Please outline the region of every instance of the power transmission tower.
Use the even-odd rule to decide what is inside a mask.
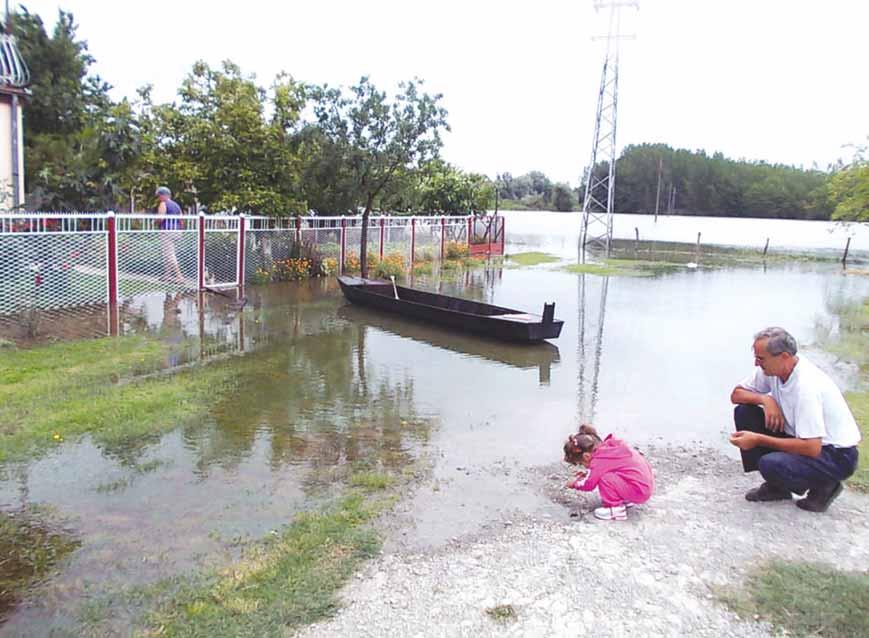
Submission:
[[[620,34],[621,9],[625,7],[639,8],[638,0],[595,0],[594,9],[610,8],[608,35],[596,39],[606,39],[606,48],[598,97],[594,137],[590,163],[586,171],[586,189],[582,211],[581,246],[603,248],[608,255],[612,239],[615,178],[619,54],[619,41],[623,39],[633,39],[633,36],[624,36]],[[604,174],[596,174],[595,168],[600,160],[608,165]]]

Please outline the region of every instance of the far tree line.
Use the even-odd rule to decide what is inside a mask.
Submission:
[[[400,214],[466,214],[496,207],[568,211],[580,209],[585,187],[553,182],[538,170],[515,178],[508,172],[492,178],[451,165],[440,156],[442,134],[450,129],[441,96],[424,93],[421,79],[408,80],[390,97],[365,77],[349,89],[306,83],[282,73],[264,87],[229,60],[216,69],[201,61],[195,64],[171,103],[155,103],[150,86],[141,87],[135,100],[111,100],[109,86],[90,70],[95,63],[78,31],[72,14],[62,11],[50,35],[39,16],[22,7],[13,17],[14,34],[33,77],[32,96],[24,109],[26,207],[41,210],[142,210],[152,206],[155,186],[168,185],[182,205],[213,211],[232,211],[272,215],[369,213],[376,210]],[[869,169],[863,147],[851,163],[825,171],[738,160],[653,143],[626,147],[617,161],[615,209],[619,212],[654,212],[657,199],[659,211],[679,214],[869,220]]]

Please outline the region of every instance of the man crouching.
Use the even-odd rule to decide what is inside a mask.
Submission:
[[[804,357],[797,356],[797,344],[792,335],[780,327],[770,327],[756,334],[753,342],[756,371],[734,388],[730,400],[737,405],[734,413],[736,432],[731,435],[730,442],[740,448],[745,472],[759,470],[764,480],[762,484],[746,493],[746,499],[753,502],[762,501],[791,500],[791,493],[808,495],[796,502],[797,506],[807,511],[824,512],[842,490],[842,482],[854,472],[858,463],[858,445],[862,436],[842,394],[832,379]]]

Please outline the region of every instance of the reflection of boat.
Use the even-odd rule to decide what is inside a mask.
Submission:
[[[560,360],[559,350],[556,346],[547,342],[532,345],[505,343],[501,341],[481,339],[460,333],[456,333],[437,326],[427,325],[391,315],[352,305],[346,305],[338,308],[338,316],[352,323],[366,325],[402,337],[454,352],[501,363],[522,369],[539,368],[539,384],[549,384],[552,364],[558,364]]]
[[[445,327],[516,342],[534,342],[558,337],[564,321],[554,319],[554,303],[544,305],[543,317],[516,310],[464,299],[394,285],[388,282],[361,279],[356,277],[339,276],[338,280],[345,297],[351,302],[425,321]]]

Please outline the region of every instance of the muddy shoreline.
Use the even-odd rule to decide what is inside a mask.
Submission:
[[[832,564],[843,570],[869,569],[869,496],[847,489],[826,514],[806,513],[788,502],[760,504],[745,502],[743,493],[758,482],[757,474],[744,475],[737,460],[717,451],[699,447],[644,446],[641,450],[650,458],[656,471],[657,493],[649,503],[633,510],[627,522],[599,522],[587,513],[597,498],[562,489],[570,469],[558,464],[511,470],[512,480],[542,495],[551,506],[523,512],[506,503],[497,516],[476,530],[435,543],[420,543],[408,529],[408,513],[430,487],[431,476],[419,481],[412,494],[379,524],[387,539],[381,556],[367,564],[341,593],[343,605],[334,618],[303,629],[298,636],[443,635],[447,636],[574,635],[589,633],[602,636],[641,635],[771,636],[771,627],[761,622],[745,622],[718,602],[718,592],[741,584],[748,570],[769,558]],[[509,605],[515,613],[500,620],[486,610]],[[504,472],[500,466],[466,469],[470,472]]]

